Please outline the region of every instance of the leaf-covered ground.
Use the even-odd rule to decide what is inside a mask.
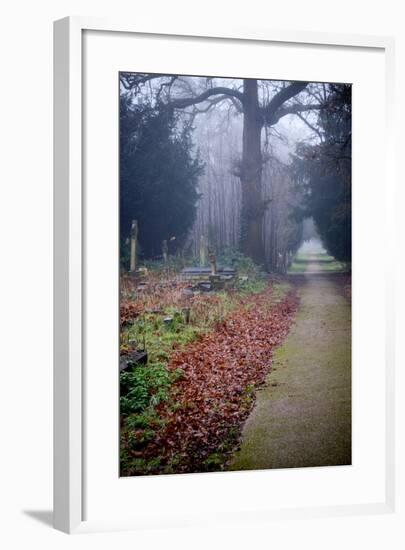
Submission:
[[[216,324],[215,328],[184,348],[174,352],[167,367],[176,375],[176,380],[171,387],[170,398],[160,403],[156,408],[156,422],[145,435],[145,429],[126,426],[122,430],[121,449],[125,459],[121,464],[121,475],[141,475],[155,473],[181,473],[222,470],[237,446],[243,423],[254,405],[255,389],[264,382],[271,367],[274,348],[280,344],[287,335],[298,306],[298,299],[295,291],[290,291],[281,298],[274,295],[270,283],[263,292],[241,297],[239,305],[223,321]]]

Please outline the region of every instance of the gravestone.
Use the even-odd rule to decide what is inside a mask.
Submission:
[[[211,250],[209,253],[209,258],[211,269],[211,275],[215,275],[217,274],[217,270],[216,255],[214,250]]]

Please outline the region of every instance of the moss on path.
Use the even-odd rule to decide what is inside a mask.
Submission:
[[[295,324],[283,346],[275,353],[273,367],[264,387],[258,392],[255,406],[244,427],[241,448],[235,455],[229,467],[234,470],[343,465],[351,464],[351,307],[339,288],[338,278],[324,274],[311,274],[292,277],[293,282],[298,285],[301,301]]]

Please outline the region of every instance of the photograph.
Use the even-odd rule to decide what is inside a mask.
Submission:
[[[119,379],[119,473],[121,477],[154,475],[339,466],[352,465],[352,356],[351,289],[352,243],[352,83],[297,81],[221,76],[122,72],[118,74],[117,97],[119,104],[119,297],[119,358],[116,366]]]

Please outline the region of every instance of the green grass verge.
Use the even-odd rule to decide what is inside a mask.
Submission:
[[[287,272],[292,274],[297,273],[304,273],[308,271],[324,272],[329,273],[337,273],[346,272],[350,270],[348,265],[346,263],[337,261],[334,257],[324,253],[318,253],[314,254],[306,253],[298,253],[294,259],[292,264]]]

